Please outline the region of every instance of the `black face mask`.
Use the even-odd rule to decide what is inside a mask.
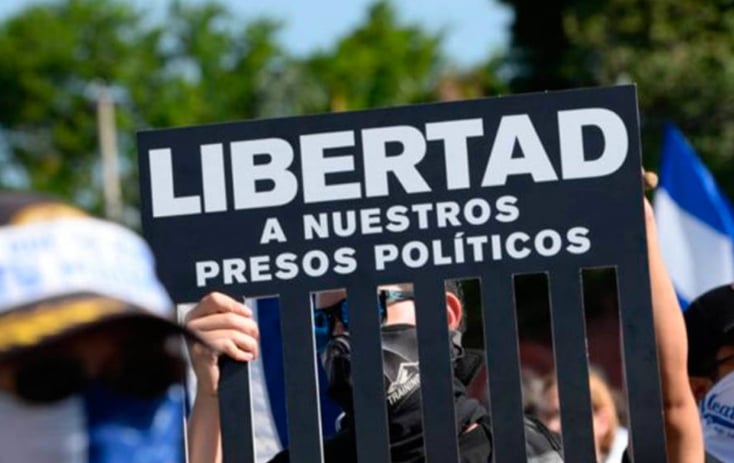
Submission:
[[[415,326],[405,324],[386,325],[381,328],[382,344],[383,371],[385,383],[385,394],[389,418],[391,426],[395,423],[401,421],[401,417],[408,415],[415,415],[416,419],[410,419],[420,425],[420,378],[418,364],[418,350],[417,331]],[[352,365],[350,341],[348,333],[333,337],[325,348],[323,359],[328,381],[328,393],[342,408],[348,416],[353,413],[351,369]],[[452,359],[460,355],[461,349],[456,343],[458,335],[452,335]]]
[[[328,343],[322,355],[324,369],[326,373],[328,385],[327,393],[342,409],[348,415],[353,415],[351,369],[351,350],[348,334],[342,334],[333,337]]]
[[[391,459],[395,462],[424,461],[420,384],[420,377],[418,365],[418,347],[416,327],[411,325],[390,325],[381,327],[383,370],[390,442]],[[352,367],[349,335],[335,336],[327,345],[323,358],[329,384],[328,394],[344,409],[346,417],[341,423],[347,429],[351,427],[353,416],[351,371]],[[455,376],[454,381],[454,403],[457,421],[457,429],[462,431],[485,416],[486,412],[476,400],[467,397],[463,383]],[[459,359],[465,354],[461,344],[461,333],[457,331],[450,331],[451,357],[455,367],[459,364]]]

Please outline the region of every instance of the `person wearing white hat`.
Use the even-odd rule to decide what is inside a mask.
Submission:
[[[143,240],[122,226],[89,217],[80,210],[55,199],[32,193],[4,193],[0,193],[0,424],[0,463],[178,463],[184,460],[182,420],[184,359],[176,338],[186,330],[175,323],[173,305],[156,276],[151,252]]]

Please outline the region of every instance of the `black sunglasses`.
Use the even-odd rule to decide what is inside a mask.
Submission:
[[[62,349],[47,349],[17,358],[11,367],[14,375],[14,394],[28,403],[46,404],[55,402],[83,392],[93,383],[100,383],[122,395],[143,398],[153,398],[165,392],[170,385],[183,379],[185,368],[183,359],[167,350],[164,340],[158,339],[143,329],[141,338],[131,337],[119,345],[119,357],[99,374],[91,375],[86,370],[83,359],[73,352],[66,352]]]
[[[349,311],[347,299],[343,299],[329,306],[315,309],[313,316],[314,332],[317,352],[322,353],[332,336],[333,331],[337,320],[341,322],[346,331],[349,329]],[[380,318],[380,324],[384,323],[387,313],[387,304],[414,299],[414,293],[411,291],[389,290],[380,290],[378,293],[377,308]]]

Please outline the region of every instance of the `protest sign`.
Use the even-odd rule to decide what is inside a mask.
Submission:
[[[593,451],[589,421],[590,413],[583,311],[579,278],[581,268],[615,266],[618,270],[624,355],[634,454],[639,461],[660,461],[664,446],[645,247],[636,94],[633,85],[321,115],[252,121],[140,132],[138,142],[144,234],[154,250],[161,279],[176,302],[191,302],[214,290],[249,296],[280,295],[290,442],[294,462],[319,462],[321,456],[309,294],[320,289],[347,288],[350,300],[355,383],[363,385],[354,396],[359,461],[389,461],[378,322],[374,315],[375,289],[378,284],[412,282],[415,286],[421,364],[431,363],[430,373],[421,369],[421,390],[424,406],[424,431],[426,452],[433,461],[456,461],[457,448],[443,291],[446,278],[479,277],[481,281],[493,432],[497,462],[524,461],[517,336],[512,294],[512,274],[545,272],[549,274],[557,371],[568,461],[584,461]]]

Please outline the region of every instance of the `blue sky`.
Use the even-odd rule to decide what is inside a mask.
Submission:
[[[512,18],[512,11],[495,0],[392,0],[398,11],[400,19],[405,23],[417,23],[431,31],[445,30],[444,48],[447,56],[455,63],[461,66],[471,65],[485,58],[493,51],[499,50],[507,46]],[[303,55],[318,49],[328,48],[334,41],[348,32],[365,17],[367,8],[374,0],[225,0],[227,4],[245,20],[262,16],[282,19],[285,25],[280,36],[282,43],[293,53]],[[37,0],[0,0],[0,17],[4,17]],[[160,0],[128,0],[132,3],[143,6],[158,5],[162,8],[169,2]]]

